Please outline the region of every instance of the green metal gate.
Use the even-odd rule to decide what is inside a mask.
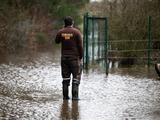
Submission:
[[[83,58],[84,68],[87,69],[93,65],[99,65],[107,70],[108,70],[107,67],[106,61],[107,53],[107,45],[108,31],[107,18],[105,17],[99,17],[89,16],[87,13],[84,17],[84,32],[83,36],[84,40],[83,44],[84,48],[84,56]]]

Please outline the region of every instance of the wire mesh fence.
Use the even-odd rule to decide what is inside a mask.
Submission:
[[[147,18],[143,25],[143,27],[138,28],[138,24],[132,24],[132,26],[123,30],[119,29],[119,26],[114,26],[114,28],[109,24],[113,21],[108,22],[106,17],[99,17],[89,16],[87,13],[84,17],[84,65],[87,70],[88,66],[97,64],[106,69],[107,72],[109,67],[110,62],[113,62],[118,61],[118,64],[131,65],[147,65],[149,66],[158,62],[160,62],[160,32],[158,32],[158,30],[160,31],[160,25],[155,18],[154,19],[150,16]]]
[[[158,19],[152,18],[154,17],[149,16],[145,21],[143,25],[143,27],[138,27],[138,25],[136,23],[131,26],[132,27],[125,29],[127,30],[122,30],[126,32],[120,32],[122,31],[114,26],[114,31],[111,26],[110,31],[110,37],[108,40],[108,60],[111,61],[119,61],[119,63],[128,64],[128,65],[133,64],[140,65],[145,65],[147,64],[149,66],[156,63],[160,61],[160,39],[159,41],[160,33],[160,32],[157,31],[160,29],[160,25],[159,24]],[[121,33],[123,37],[120,37],[120,39],[116,39],[119,38],[114,34],[116,33]],[[138,28],[133,31],[132,29],[133,27],[135,28]],[[122,39],[124,38],[130,38],[128,39]]]

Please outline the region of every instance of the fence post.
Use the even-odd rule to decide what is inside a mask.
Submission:
[[[151,22],[152,19],[150,15],[148,18],[148,68],[150,66],[151,62],[151,24],[152,20]]]
[[[83,69],[86,65],[85,66],[86,62],[85,55],[84,50],[85,52],[86,46],[86,42],[85,44],[86,40],[86,33],[85,35],[86,31],[86,14],[84,14],[83,21],[83,54],[84,52],[83,56]]]
[[[86,40],[85,38],[86,42],[85,40],[86,44],[86,47],[85,45],[86,49],[86,69],[88,69],[89,60],[88,51],[88,13],[86,13],[86,22],[85,27],[86,28],[85,31],[86,38],[85,36]]]
[[[108,72],[109,68],[108,57],[108,20],[106,16],[105,21],[105,57],[106,69],[106,73],[108,76],[109,70]]]
[[[95,19],[92,19],[92,63],[94,60],[94,44],[95,40],[94,36],[95,32],[94,34],[95,30],[95,24],[94,26]]]

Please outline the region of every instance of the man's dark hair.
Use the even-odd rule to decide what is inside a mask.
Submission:
[[[71,16],[67,16],[67,18],[66,16],[64,20],[65,28],[67,26],[71,26],[73,23],[73,18]]]

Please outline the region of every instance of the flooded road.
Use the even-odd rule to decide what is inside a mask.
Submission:
[[[157,75],[155,73],[153,68],[149,69],[145,68],[127,68],[111,69],[109,75],[107,76],[102,72],[98,70],[90,70],[88,73],[84,72],[80,86],[80,101],[74,101],[71,100],[67,101],[62,101],[62,90],[61,85],[62,79],[60,75],[61,68],[60,67],[60,57],[59,50],[52,52],[43,52],[37,53],[31,57],[25,56],[11,56],[8,61],[0,64],[0,120],[160,120],[160,81],[156,80]]]

